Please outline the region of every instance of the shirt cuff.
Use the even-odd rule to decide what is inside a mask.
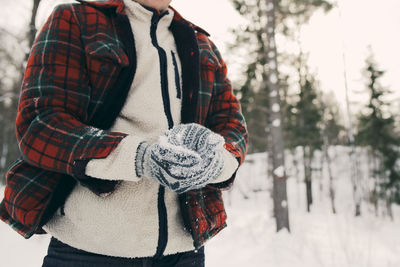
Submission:
[[[238,161],[237,160],[230,152],[225,149],[224,149],[223,153],[224,165],[223,169],[221,173],[216,179],[211,182],[213,184],[224,182],[230,179],[237,169],[239,165]]]
[[[89,176],[101,179],[110,180],[115,180],[138,181],[142,178],[137,177],[135,169],[135,162],[136,152],[138,145],[144,140],[136,136],[129,135],[122,139],[121,141],[115,149],[105,158],[93,159],[89,160],[88,164],[86,165],[85,174]]]

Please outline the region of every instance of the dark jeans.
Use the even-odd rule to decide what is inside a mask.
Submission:
[[[150,257],[148,258],[132,258],[114,257],[91,253],[71,247],[52,237],[48,249],[48,253],[44,258],[42,267],[129,267],[204,267],[205,263],[204,246],[196,252],[194,251],[185,252],[171,255],[164,256],[157,260]]]

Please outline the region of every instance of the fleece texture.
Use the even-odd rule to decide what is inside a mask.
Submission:
[[[105,198],[96,195],[88,189],[78,184],[69,196],[65,204],[43,228],[54,237],[71,246],[95,253],[113,256],[126,257],[148,257],[156,254],[159,230],[159,223],[157,202],[159,183],[147,177],[138,178],[134,170],[135,152],[140,142],[145,141],[152,143],[158,140],[159,136],[169,127],[164,108],[161,86],[159,52],[152,42],[150,31],[153,12],[133,1],[125,0],[125,5],[134,36],[137,55],[137,68],[135,77],[125,103],[111,130],[128,134],[110,154],[105,158],[90,160],[86,168],[86,174],[93,177],[109,180],[123,180],[112,194]],[[168,9],[168,14],[162,17],[158,23],[156,33],[158,44],[166,53],[167,58],[168,88],[171,114],[174,124],[179,124],[181,120],[181,90],[182,85],[180,77],[182,72],[174,38],[168,28],[171,23],[174,13],[172,9]],[[166,188],[165,195],[165,204],[167,209],[168,229],[168,240],[164,255],[187,251],[194,249],[192,237],[184,228],[178,202],[178,195]],[[238,166],[238,162],[228,151],[224,151],[224,168],[221,174],[213,183],[222,182],[230,178]]]

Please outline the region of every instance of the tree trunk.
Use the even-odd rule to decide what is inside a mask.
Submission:
[[[29,27],[28,36],[28,44],[29,48],[31,48],[33,44],[36,34],[37,30],[35,22],[39,5],[41,1],[42,0],[33,0],[33,5],[32,9],[30,22]],[[29,52],[27,52],[25,56],[25,60],[27,60],[29,56]]]
[[[297,203],[301,203],[300,194],[300,187],[299,189],[301,182],[300,177],[299,162],[297,158],[297,149],[293,149],[292,151],[293,157],[293,165],[295,169],[295,175],[294,175],[296,178],[296,195]]]
[[[336,214],[335,199],[335,193],[334,184],[331,166],[332,165],[331,160],[331,158],[329,154],[329,140],[326,134],[326,132],[324,129],[323,144],[323,151],[325,160],[327,165],[327,169],[329,178],[329,194],[331,203],[331,207],[333,214]]]
[[[324,197],[323,190],[324,192],[323,177],[323,166],[324,158],[322,154],[319,158],[319,165],[317,171],[318,176],[317,176],[319,180],[319,198],[322,203]]]
[[[371,179],[372,179],[372,187],[373,188],[369,187],[369,201],[373,206],[376,218],[378,215],[377,195],[377,182],[375,178],[374,171],[374,163],[373,154],[371,150],[367,148],[367,158],[368,178],[368,184]]]
[[[353,142],[351,155],[352,159],[352,163],[354,164],[353,173],[352,178],[353,176],[353,191],[355,203],[355,215],[356,217],[361,216],[361,198],[362,200],[361,191],[360,178],[359,167],[359,163],[356,152],[355,144]]]
[[[345,82],[346,94],[346,101],[348,120],[348,138],[350,149],[349,158],[350,156],[351,168],[352,172],[351,173],[351,178],[353,189],[353,197],[355,204],[355,216],[361,216],[361,201],[360,186],[360,182],[359,165],[357,161],[356,150],[354,139],[352,119],[350,108],[350,103],[348,94],[347,75],[346,71],[346,67],[344,67],[344,78]],[[345,61],[345,56],[343,52],[344,66],[346,66]]]
[[[277,231],[285,228],[290,232],[286,184],[286,176],[284,160],[284,145],[282,125],[280,95],[278,80],[277,57],[277,52],[275,38],[275,4],[274,0],[266,0],[266,14],[267,18],[266,33],[268,40],[267,44],[266,56],[268,64],[267,81],[265,90],[269,90],[269,101],[270,117],[269,115],[270,132],[272,143],[268,145],[272,163],[273,188],[274,215],[276,219]]]
[[[361,198],[359,190],[359,173],[357,161],[355,153],[356,153],[355,147],[353,127],[352,118],[352,113],[350,108],[349,91],[347,75],[347,69],[346,56],[344,46],[344,39],[342,39],[342,54],[343,70],[343,74],[345,90],[345,94],[347,114],[348,120],[348,142],[351,149],[349,154],[351,165],[352,174],[351,172],[351,178],[353,189],[353,197],[355,204],[355,216],[361,216]],[[341,8],[338,2],[339,11],[340,21],[341,19]]]
[[[392,203],[393,202],[392,199],[392,194],[389,190],[389,192],[387,192],[386,199],[386,205],[387,213],[392,221],[394,220],[393,214]]]
[[[310,212],[312,203],[313,203],[312,190],[312,186],[311,167],[311,157],[312,159],[310,148],[311,147],[303,146],[303,156],[304,174],[304,178],[306,189],[306,196],[307,212]]]
[[[379,217],[380,211],[380,196],[379,196],[381,192],[380,189],[380,181],[378,172],[379,168],[379,162],[378,155],[373,151],[372,150],[373,160],[373,178],[375,182],[374,185],[375,198],[375,203],[376,209],[375,207],[376,212],[376,216]]]

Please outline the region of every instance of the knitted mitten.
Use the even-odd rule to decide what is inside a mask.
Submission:
[[[135,164],[137,177],[147,176],[145,177],[156,179],[159,183],[177,193],[182,193],[201,186],[212,177],[214,177],[216,172],[220,172],[219,163],[221,157],[217,157],[213,160],[209,160],[207,161],[201,158],[199,154],[191,150],[185,148],[167,144],[159,144],[161,143],[150,144],[146,142],[143,142],[138,145]]]
[[[204,169],[204,173],[202,177],[193,183],[191,189],[198,189],[211,182],[219,176],[224,166],[223,152],[225,148],[224,147],[225,140],[222,136],[199,124],[193,123],[187,124],[180,124],[165,132],[163,136],[160,137],[160,143],[186,148],[199,154],[202,160],[200,164]]]
[[[167,142],[174,145],[184,147],[189,149],[195,151],[201,155],[206,155],[212,151],[221,151],[224,149],[223,146],[225,142],[224,138],[222,136],[199,124],[193,123],[187,124],[180,124],[165,132],[163,138],[167,137]]]

